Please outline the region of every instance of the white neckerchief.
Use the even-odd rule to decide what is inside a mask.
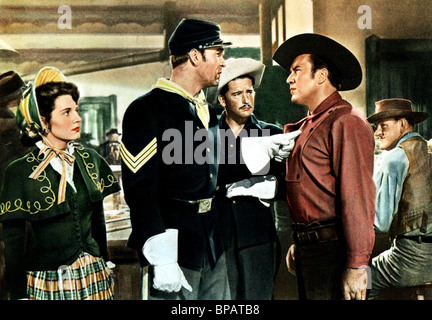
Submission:
[[[72,165],[67,162],[65,162],[66,166],[65,165],[66,173],[66,180],[70,186],[72,186],[73,189],[76,193],[76,189],[73,180],[74,167],[73,163]],[[55,171],[62,175],[62,160],[58,157],[54,157],[50,162],[50,164]],[[67,152],[72,155],[74,152],[74,146],[72,142],[71,142],[67,144]],[[43,141],[38,141],[37,140],[36,145],[39,149],[42,149],[43,145]]]

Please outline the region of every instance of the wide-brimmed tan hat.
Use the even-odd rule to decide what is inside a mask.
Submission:
[[[383,119],[394,118],[405,118],[412,124],[416,124],[421,122],[427,119],[429,115],[425,112],[417,112],[413,110],[412,103],[410,100],[397,98],[393,98],[389,99],[386,99],[375,102],[375,113],[367,118],[370,123],[374,123],[378,121]]]
[[[280,45],[274,54],[273,59],[283,68],[289,72],[293,61],[299,56],[303,54],[314,54],[323,57],[334,65],[342,76],[341,86],[340,91],[352,90],[358,87],[362,80],[362,70],[359,62],[352,52],[341,44],[330,38],[319,34],[307,33],[297,35],[290,38]]]
[[[258,61],[250,58],[230,58],[225,61],[226,63],[226,67],[222,69],[222,73],[219,80],[219,84],[220,85],[208,88],[207,95],[207,101],[212,104],[216,104],[219,94],[223,87],[231,81],[241,76],[249,75],[254,79],[254,88],[256,88],[260,85],[264,71],[265,65]]]

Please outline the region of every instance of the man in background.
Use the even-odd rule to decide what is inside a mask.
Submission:
[[[11,162],[23,156],[27,153],[27,149],[22,146],[20,142],[20,132],[16,122],[15,114],[12,110],[18,106],[21,98],[22,91],[26,86],[20,76],[15,71],[9,71],[0,75],[0,189],[1,191],[3,181],[4,171],[7,165]],[[0,223],[0,299],[7,299],[7,291],[5,287],[4,275],[5,269],[2,225]]]
[[[119,133],[117,128],[111,128],[105,133],[106,139],[99,147],[98,151],[101,156],[111,165],[118,165],[121,163],[119,155],[120,143],[119,139],[122,133]]]
[[[387,288],[394,287],[406,287],[424,284],[432,282],[432,162],[431,153],[428,148],[427,141],[414,131],[414,126],[428,118],[428,114],[424,112],[414,112],[411,101],[404,99],[387,99],[375,102],[375,113],[367,119],[376,126],[375,135],[378,139],[379,147],[382,151],[374,177],[377,188],[375,227],[377,233],[389,233],[392,240],[391,248],[373,258],[371,267],[372,281],[369,297],[374,299]]]

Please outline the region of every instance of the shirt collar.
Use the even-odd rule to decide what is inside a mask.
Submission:
[[[260,123],[254,114],[252,114],[248,119],[243,128],[243,129],[247,129],[250,126],[255,125],[257,128],[262,130],[262,127]],[[221,128],[228,129],[230,128],[227,122],[226,121],[226,111],[223,111],[223,112],[220,117],[219,122],[219,127]]]
[[[340,92],[336,91],[322,101],[314,111],[313,113],[308,112],[306,117],[293,124],[286,124],[284,128],[284,132],[290,132],[298,129],[303,127],[307,121],[318,117],[332,107],[337,103],[342,100],[342,98],[339,93]]]
[[[326,111],[330,108],[334,106],[337,102],[341,101],[342,99],[338,91],[336,91],[333,93],[318,105],[318,107],[314,110],[312,114],[308,111],[308,118],[312,118],[316,117]]]
[[[67,161],[65,161],[65,167],[66,181],[69,183],[76,192],[76,189],[73,181],[74,165],[74,164]],[[57,172],[61,175],[62,175],[62,168],[63,164],[61,159],[59,158],[61,157],[54,157],[49,163],[50,166]],[[73,141],[72,141],[67,144],[67,148],[65,151],[71,155],[73,155],[75,149]],[[41,155],[44,149],[44,144],[41,140],[36,142],[36,145],[39,149],[39,155]],[[73,160],[76,157],[72,156]],[[45,150],[46,154],[47,150]]]
[[[411,131],[412,132],[407,133],[399,139],[399,140],[396,146],[398,146],[402,143],[409,139],[417,136],[422,137],[417,132]]]
[[[69,141],[65,150],[68,154],[73,155],[73,154],[75,150],[74,142],[72,141]],[[40,140],[35,143],[37,147],[38,147],[40,151],[39,152],[41,153],[44,146],[44,144],[42,140]]]

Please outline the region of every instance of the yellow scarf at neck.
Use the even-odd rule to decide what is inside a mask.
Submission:
[[[205,99],[205,93],[201,90],[198,95],[194,97],[183,89],[182,87],[168,79],[160,78],[155,85],[152,86],[152,88],[158,88],[170,92],[178,94],[182,96],[192,102],[195,107],[196,112],[201,121],[207,130],[208,129],[210,117],[208,105]]]

